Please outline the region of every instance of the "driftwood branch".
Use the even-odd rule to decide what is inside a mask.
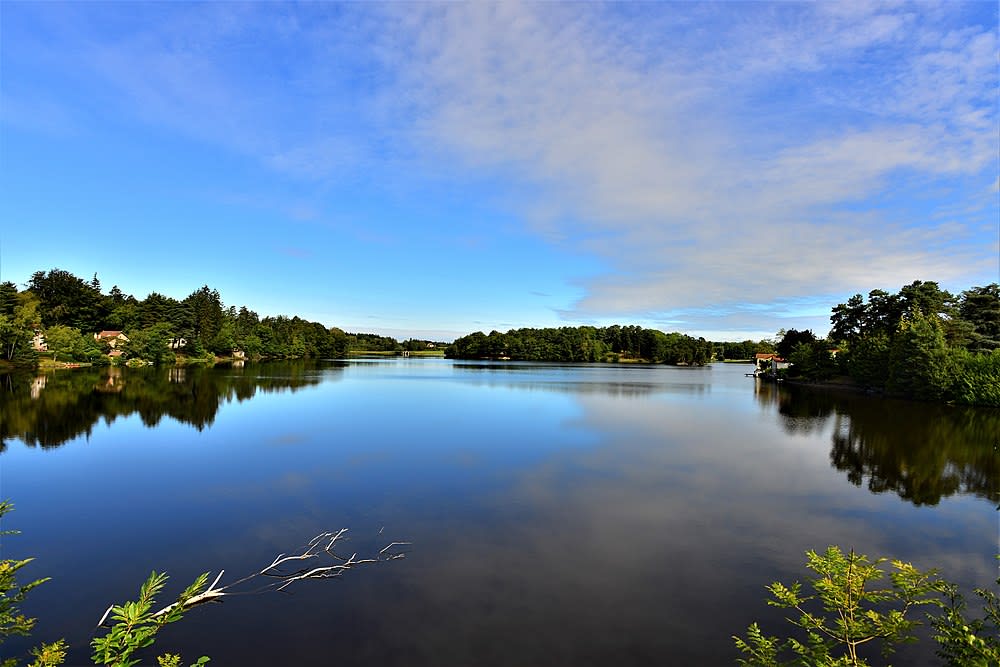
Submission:
[[[212,583],[204,590],[186,599],[176,601],[154,613],[151,618],[157,618],[167,614],[179,606],[185,611],[205,603],[221,601],[227,595],[252,592],[283,591],[295,582],[311,579],[322,579],[335,578],[356,567],[404,558],[407,552],[402,549],[412,544],[408,542],[392,542],[381,549],[373,558],[358,558],[357,552],[345,558],[334,551],[334,545],[347,540],[347,528],[338,531],[321,533],[309,541],[297,554],[278,554],[269,565],[260,570],[224,586],[218,586],[226,570],[221,570]],[[259,578],[267,578],[273,580],[257,589],[239,591],[234,589]],[[113,604],[101,618],[98,627],[102,627],[113,609]],[[291,563],[309,561],[311,566],[292,569]]]

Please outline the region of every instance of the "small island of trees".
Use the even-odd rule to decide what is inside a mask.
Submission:
[[[669,333],[633,326],[614,325],[607,327],[582,326],[578,327],[512,329],[506,333],[491,331],[489,335],[478,332],[456,339],[445,353],[448,357],[460,359],[491,359],[558,362],[610,362],[637,361],[683,365],[703,365],[713,360],[714,344],[702,338],[696,338],[678,333]]]

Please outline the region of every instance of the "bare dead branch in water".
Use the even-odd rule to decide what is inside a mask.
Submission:
[[[287,555],[283,553],[277,555],[270,564],[262,569],[229,584],[217,587],[225,571],[221,570],[213,582],[204,590],[186,599],[175,602],[152,614],[152,619],[164,616],[180,605],[183,611],[206,603],[221,601],[225,596],[243,593],[260,593],[270,591],[283,591],[295,582],[310,579],[324,579],[335,578],[356,567],[404,558],[407,553],[399,548],[409,546],[411,542],[393,542],[385,546],[374,557],[358,559],[356,552],[349,557],[340,556],[333,549],[334,545],[347,540],[347,528],[335,532],[324,532],[314,537],[297,553]],[[334,563],[291,570],[286,567],[289,563],[309,561],[315,559],[325,559]],[[258,578],[268,578],[274,580],[256,589],[239,591],[233,589]],[[115,605],[111,605],[101,618],[98,627],[108,627],[104,624]]]

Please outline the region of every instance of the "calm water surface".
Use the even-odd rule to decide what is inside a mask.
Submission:
[[[730,638],[756,619],[774,634],[784,630],[781,613],[764,605],[766,583],[803,578],[804,551],[835,545],[939,568],[966,587],[989,585],[996,576],[1000,411],[951,408],[757,384],[740,364],[695,368],[466,363],[442,360],[388,359],[314,365],[278,364],[229,369],[149,371],[82,370],[37,377],[2,376],[0,494],[18,506],[5,524],[24,533],[4,541],[4,557],[36,556],[29,575],[54,578],[33,592],[24,610],[39,617],[38,640],[65,637],[72,645],[71,664],[86,663],[93,628],[108,604],[131,598],[151,569],[168,571],[178,588],[202,571],[226,569],[226,581],[258,569],[322,531],[350,528],[351,550],[370,551],[393,539],[413,542],[406,559],[355,571],[340,580],[302,583],[287,594],[234,597],[220,605],[200,608],[162,634],[156,648],[182,651],[189,660],[208,653],[217,665],[341,664],[354,665],[730,665],[737,656]],[[916,648],[897,657],[895,664],[935,664]],[[24,650],[27,642],[7,642],[5,651]]]

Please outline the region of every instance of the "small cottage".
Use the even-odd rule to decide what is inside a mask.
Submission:
[[[94,339],[98,342],[106,342],[112,349],[116,348],[119,343],[129,342],[129,338],[121,331],[105,330],[98,333],[94,334]]]

